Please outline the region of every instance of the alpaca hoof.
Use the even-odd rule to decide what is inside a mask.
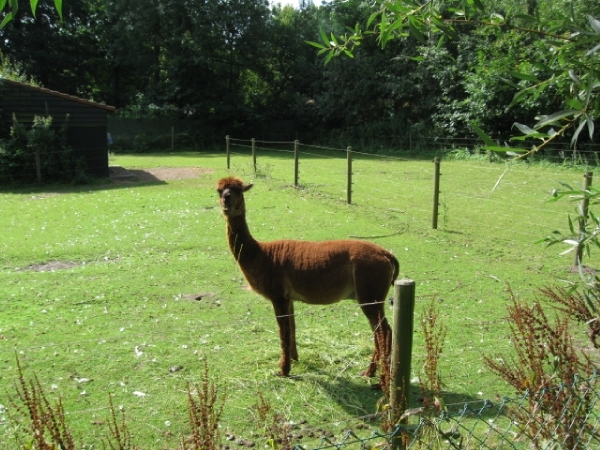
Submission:
[[[372,378],[375,376],[375,371],[369,368],[369,369],[366,370],[360,373],[360,375],[365,377]]]
[[[283,377],[288,378],[290,377],[289,372],[286,373],[282,371],[277,371],[275,375],[278,377]]]

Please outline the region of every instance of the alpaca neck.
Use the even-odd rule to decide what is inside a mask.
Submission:
[[[257,242],[251,235],[245,218],[245,214],[241,213],[227,218],[227,236],[230,249],[235,258],[239,262],[244,257],[244,253],[250,251],[253,247],[257,245]]]

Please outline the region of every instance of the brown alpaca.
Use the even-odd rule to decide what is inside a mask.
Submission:
[[[251,288],[272,302],[279,327],[282,355],[279,363],[281,376],[289,376],[292,359],[298,361],[295,334],[294,300],[317,305],[328,305],[344,299],[356,299],[367,317],[374,334],[375,349],[370,363],[364,375],[371,377],[375,375],[380,356],[389,359],[391,343],[391,329],[385,317],[384,306],[387,293],[399,273],[399,263],[391,253],[372,243],[355,240],[337,240],[318,242],[311,242],[292,240],[281,240],[269,242],[259,242],[251,236],[246,220],[244,193],[254,186],[232,176],[220,180],[217,185],[222,212],[227,222],[226,230],[229,247]]]

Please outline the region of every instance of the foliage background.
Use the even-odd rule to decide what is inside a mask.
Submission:
[[[593,84],[595,77],[582,56],[594,43],[566,48],[564,40],[580,29],[579,37],[593,36],[587,16],[599,16],[597,3],[590,0],[559,0],[555,2],[487,0],[418,3],[410,0],[387,1],[333,0],[317,7],[309,1],[302,1],[299,9],[269,5],[268,1],[224,0],[150,0],[146,2],[87,0],[63,3],[61,20],[53,4],[40,1],[34,18],[27,0],[19,0],[18,14],[0,31],[3,74],[32,80],[48,88],[117,106],[121,115],[128,117],[170,117],[200,119],[224,136],[256,137],[274,120],[293,121],[295,138],[322,143],[339,139],[365,142],[396,134],[438,138],[477,137],[473,124],[500,142],[508,142],[514,122],[533,125],[537,116],[566,109],[565,101],[573,98],[574,82],[569,73]],[[319,42],[339,35],[340,45],[359,30],[360,45],[351,48],[353,58],[335,58],[327,64],[306,41]],[[396,34],[384,34],[377,21],[368,24],[373,12],[381,11],[390,23],[403,17],[392,8],[413,7],[412,28],[398,28]],[[517,72],[539,80],[556,79],[552,84],[511,106],[514,96],[529,85],[527,79],[514,78]],[[452,39],[439,40],[440,30],[424,29],[425,17],[435,17],[453,27]],[[580,135],[582,145],[591,140],[587,132]],[[595,122],[597,114],[589,107],[590,121]],[[567,146],[574,132],[561,137]]]

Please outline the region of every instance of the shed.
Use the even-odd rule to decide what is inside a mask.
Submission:
[[[114,107],[73,96],[11,80],[0,78],[0,113],[1,123],[0,136],[6,136],[13,124],[13,116],[19,122],[28,127],[33,124],[34,116],[52,116],[53,124],[61,128],[67,120],[67,142],[77,155],[81,155],[85,160],[87,172],[95,176],[108,177],[109,173],[107,133],[107,115],[116,111]]]

